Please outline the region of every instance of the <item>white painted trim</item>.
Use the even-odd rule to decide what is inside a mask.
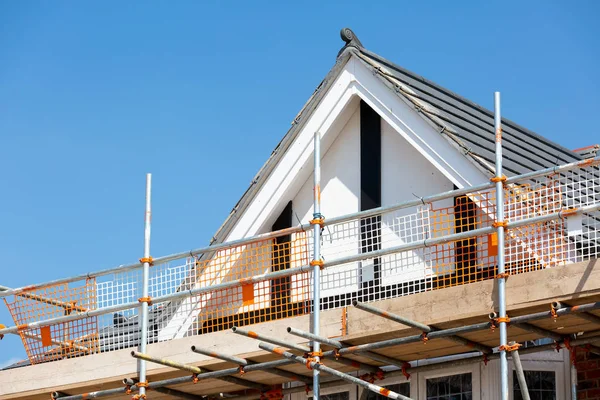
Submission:
[[[321,395],[327,395],[340,393],[345,392],[349,392],[349,400],[358,400],[357,386],[353,384],[348,383],[347,385],[341,385],[333,388],[321,389]],[[298,393],[292,393],[290,396],[290,400],[306,400],[313,395],[312,389],[308,394],[300,392]]]
[[[391,385],[406,383],[410,383],[410,398],[417,399],[418,383],[418,375],[414,373],[408,381],[404,376],[400,377],[388,378],[375,382],[378,386],[387,387]],[[359,387],[358,394],[358,399],[360,399],[365,391],[368,390]]]
[[[367,103],[390,125],[451,181],[460,188],[484,182],[488,178],[480,171],[463,155],[430,126],[428,123],[372,74],[364,64],[353,56],[348,62],[338,78],[281,160],[267,179],[226,240],[233,240],[257,234],[272,213],[275,206],[301,170],[309,163],[312,152],[313,131],[321,131],[322,138],[334,132],[329,131],[342,112],[352,100],[354,96],[358,96]]]
[[[570,394],[569,385],[565,385],[565,376],[568,376],[565,372],[565,364],[562,360],[558,361],[539,361],[522,360],[522,363],[524,371],[551,371],[555,372],[556,390],[556,397],[558,400],[570,398]],[[514,365],[511,358],[509,361],[509,400],[513,400],[513,396],[514,392],[513,387],[513,377]]]

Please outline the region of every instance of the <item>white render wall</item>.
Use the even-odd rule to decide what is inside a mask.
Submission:
[[[453,189],[453,184],[385,121],[382,121],[382,206],[389,206],[404,201],[414,200],[416,198],[448,191]],[[429,206],[418,209],[413,207],[388,213],[382,216],[382,248],[389,248],[416,241],[426,239],[429,228]],[[382,285],[418,280],[432,275],[431,266],[427,261],[423,249],[382,257]],[[436,203],[435,207],[451,207],[454,199],[450,198]]]
[[[337,137],[322,156],[321,169],[321,212],[327,218],[358,212],[360,208],[360,116],[359,106],[355,111]],[[321,281],[321,296],[329,296],[334,294],[356,290],[359,284],[356,264],[329,268]],[[322,249],[322,255],[326,261],[339,257],[358,254],[359,246],[355,229],[348,231],[346,227],[330,227],[324,231],[324,242],[328,241],[328,234],[335,237],[335,248],[324,245]],[[312,173],[292,200],[293,209],[302,222],[310,221],[313,216],[313,176]],[[335,276],[339,279],[327,279],[328,276]]]
[[[385,206],[453,189],[453,184],[386,122],[382,119],[382,205]],[[332,144],[322,156],[321,207],[323,215],[328,218],[360,211],[360,111],[358,107]],[[414,207],[384,215],[382,219],[382,249],[424,239],[429,220],[421,213],[416,213]],[[373,261],[367,261],[329,268],[322,275],[321,296],[329,296],[357,290],[361,281],[373,280]],[[420,279],[431,275],[431,267],[426,265],[422,250],[385,257],[381,260],[383,284],[389,284]],[[360,248],[360,224],[329,226],[324,232],[322,251],[325,261],[357,254]],[[313,178],[311,173],[292,200],[294,212],[303,223],[313,218]],[[453,206],[453,199],[448,199],[435,206]]]

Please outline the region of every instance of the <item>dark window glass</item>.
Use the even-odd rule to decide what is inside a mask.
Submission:
[[[405,383],[389,385],[384,386],[391,391],[395,392],[407,397],[410,397],[410,385],[408,382]],[[371,391],[367,391],[367,394],[365,400],[384,400],[388,398],[377,393]]]
[[[347,392],[342,392],[329,394],[325,395],[321,394],[319,399],[326,400],[349,400],[349,392],[345,391]],[[313,397],[309,397],[308,400],[313,400]]]
[[[472,400],[472,376],[470,372],[465,374],[461,374],[429,379],[426,382],[426,394],[427,400]]]
[[[524,371],[526,381],[530,398],[533,400],[556,400],[556,379],[554,371]],[[513,372],[513,386],[514,400],[522,400],[523,398],[515,370]]]

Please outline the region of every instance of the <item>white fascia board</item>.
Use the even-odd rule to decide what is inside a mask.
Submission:
[[[348,63],[356,78],[355,89],[357,94],[418,151],[452,182],[458,187],[461,188],[485,182],[488,178],[438,132],[405,100],[388,87],[370,70],[362,62],[354,57]]]
[[[332,86],[306,124],[254,198],[226,239],[228,241],[242,238],[257,234],[266,221],[271,215],[275,206],[293,183],[301,169],[309,162],[313,152],[314,133],[319,132],[323,138],[330,133],[330,129],[340,115],[350,103],[354,94],[352,87],[354,76],[345,68]]]

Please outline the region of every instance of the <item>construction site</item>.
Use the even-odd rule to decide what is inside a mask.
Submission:
[[[134,263],[16,288],[0,286],[0,294],[14,321],[1,321],[0,335],[19,335],[29,359],[0,370],[0,399],[121,399],[334,400],[417,399],[421,400],[600,399],[600,270],[595,268],[600,246],[600,160],[595,156],[600,145],[571,151],[502,117],[500,92],[489,94],[491,112],[365,49],[354,33],[346,27],[341,33],[344,43],[331,70],[297,116],[290,129],[207,247],[164,256],[151,253],[152,176],[146,176],[144,251]]]

